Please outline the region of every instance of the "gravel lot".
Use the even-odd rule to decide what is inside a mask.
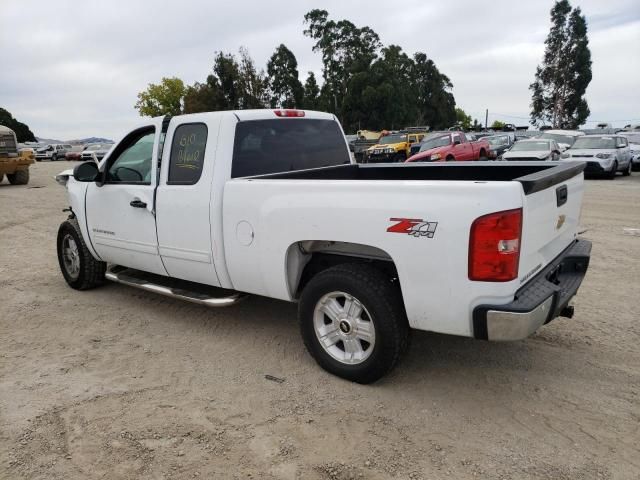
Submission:
[[[65,191],[51,177],[71,164],[46,162],[32,166],[30,184],[23,187],[0,183],[0,479],[140,478],[427,479],[451,478],[530,479],[640,479],[640,320],[637,291],[640,286],[640,237],[622,234],[625,227],[640,228],[640,173],[628,178],[588,181],[582,222],[593,245],[591,267],[575,302],[576,314],[572,320],[558,319],[524,342],[499,344],[415,331],[409,354],[391,375],[370,387],[352,384],[324,373],[305,351],[296,326],[296,305],[255,297],[229,309],[209,309],[114,284],[88,292],[77,292],[66,286],[57,266],[54,239],[66,205]],[[265,378],[266,373],[284,379],[281,384]]]

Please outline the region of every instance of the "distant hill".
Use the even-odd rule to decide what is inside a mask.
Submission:
[[[63,141],[54,139],[50,139],[37,137],[37,141],[42,143],[53,144],[59,144],[63,143],[75,145],[82,145],[92,143],[114,143],[113,140],[100,137],[90,137],[81,139],[67,140]]]

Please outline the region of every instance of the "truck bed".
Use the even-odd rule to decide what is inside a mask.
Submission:
[[[263,175],[249,178],[262,179],[332,180],[442,180],[483,182],[484,181],[516,181],[521,183],[525,194],[531,194],[573,177],[584,170],[585,164],[581,162],[457,162],[449,163],[365,164],[352,164]]]

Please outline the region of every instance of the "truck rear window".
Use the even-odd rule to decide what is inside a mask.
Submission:
[[[231,178],[292,171],[350,163],[350,155],[342,133],[336,121],[328,120],[305,119],[275,119],[267,120],[241,121],[236,126]]]

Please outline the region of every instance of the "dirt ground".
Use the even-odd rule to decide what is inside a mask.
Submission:
[[[614,180],[588,180],[582,218],[586,238],[593,241],[591,267],[575,302],[575,318],[558,319],[525,341],[499,344],[415,331],[410,352],[392,374],[370,387],[352,384],[323,372],[306,353],[297,330],[295,305],[256,296],[231,309],[210,309],[113,284],[88,292],[75,292],[65,284],[56,262],[55,237],[59,223],[65,219],[65,190],[54,182],[53,175],[71,164],[46,162],[34,165],[29,186],[0,185],[0,479],[250,478],[255,479],[475,479],[640,479],[640,321],[638,291],[640,284],[640,237],[623,234],[623,227],[640,228],[640,174]],[[283,378],[282,384],[268,379],[265,375]]]

